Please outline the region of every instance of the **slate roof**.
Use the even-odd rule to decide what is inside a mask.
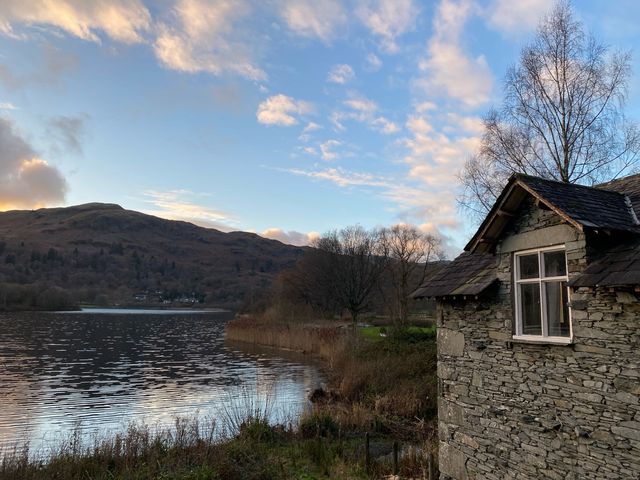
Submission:
[[[510,178],[509,182],[474,236],[467,245],[464,252],[448,265],[428,278],[411,296],[415,298],[478,295],[497,281],[495,256],[491,253],[492,247],[499,238],[523,199],[531,195],[561,216],[567,222],[580,230],[596,229],[630,233],[636,239],[623,245],[611,248],[597,261],[589,265],[584,272],[569,283],[572,287],[591,286],[607,286],[640,285],[640,223],[637,216],[640,212],[640,174],[627,177],[591,187],[564,183],[516,173]]]
[[[496,257],[491,254],[473,254],[464,252],[452,262],[425,280],[423,285],[411,294],[412,298],[477,295],[497,281],[496,268]]]
[[[640,238],[638,240],[618,246],[613,248],[601,258],[588,266],[583,273],[569,282],[569,286],[576,287],[617,286],[636,285],[640,285]]]
[[[637,220],[634,216],[630,202],[623,193],[609,189],[604,189],[564,183],[530,176],[518,175],[518,179],[535,191],[540,197],[564,213],[571,219],[583,226],[593,228],[599,228],[623,231],[640,231]]]
[[[601,184],[595,186],[596,188],[615,191],[623,194],[629,197],[636,214],[640,215],[640,174],[636,174]]]
[[[514,214],[518,206],[528,193],[554,211],[570,224],[579,229],[603,229],[624,232],[640,233],[640,224],[633,206],[636,201],[640,212],[640,174],[593,187],[565,183],[521,174],[514,174],[476,233],[464,249],[471,251],[489,251],[508,223],[508,219],[504,215]]]

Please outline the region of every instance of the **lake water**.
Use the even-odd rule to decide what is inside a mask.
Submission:
[[[124,429],[130,421],[142,421],[149,425],[171,426],[176,418],[196,415],[217,417],[234,412],[244,413],[249,405],[267,408],[273,422],[294,419],[306,405],[308,393],[322,383],[323,379],[317,368],[299,356],[255,350],[224,344],[224,325],[234,315],[227,312],[114,311],[103,312],[25,313],[0,314],[0,445],[28,441],[35,450],[47,449],[77,428],[84,434],[103,434]]]

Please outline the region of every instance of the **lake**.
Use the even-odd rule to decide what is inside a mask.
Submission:
[[[88,436],[122,430],[130,421],[142,421],[149,425],[171,426],[176,418],[198,415],[219,417],[234,412],[244,413],[249,405],[267,410],[273,422],[295,419],[306,405],[309,392],[324,381],[317,367],[305,361],[302,356],[225,344],[223,327],[234,315],[228,311],[156,311],[102,310],[95,311],[52,313],[0,313],[0,444],[14,444],[28,440],[35,451],[47,449],[76,429]]]

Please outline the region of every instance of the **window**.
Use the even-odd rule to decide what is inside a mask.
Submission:
[[[571,326],[570,311],[568,303],[567,268],[565,250],[563,246],[519,252],[515,255],[515,267],[516,321],[515,338],[538,340],[566,342],[571,338]]]

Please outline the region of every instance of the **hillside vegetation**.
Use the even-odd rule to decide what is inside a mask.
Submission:
[[[0,309],[21,308],[57,308],[76,302],[103,304],[155,303],[162,301],[182,303],[203,302],[210,305],[234,307],[251,300],[269,287],[276,274],[283,269],[292,266],[305,250],[245,232],[226,233],[213,229],[204,228],[185,222],[168,220],[124,209],[118,205],[94,203],[64,208],[52,208],[29,211],[12,211],[0,213]]]

